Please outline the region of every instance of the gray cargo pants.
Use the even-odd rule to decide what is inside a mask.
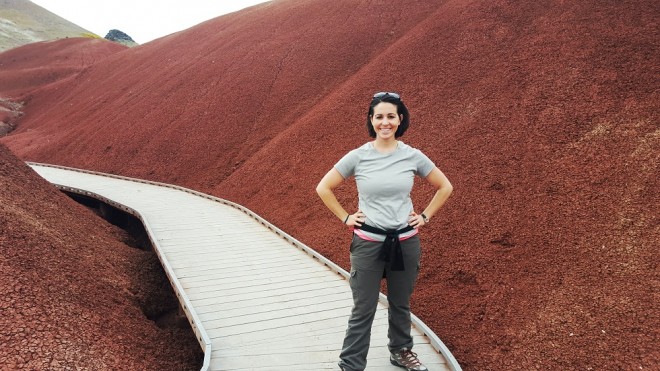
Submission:
[[[371,334],[371,329],[377,307],[381,280],[386,271],[389,308],[388,348],[391,352],[405,348],[412,348],[411,324],[409,300],[414,288],[419,269],[421,251],[419,237],[414,236],[401,242],[405,271],[391,271],[388,264],[378,259],[382,243],[364,240],[354,235],[352,241],[350,258],[351,262],[350,283],[354,303],[348,324],[340,357],[339,366],[348,371],[360,371],[365,369]]]

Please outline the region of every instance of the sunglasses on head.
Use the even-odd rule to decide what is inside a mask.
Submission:
[[[389,95],[390,96],[396,99],[401,99],[399,94],[391,92],[378,92],[373,95],[373,98],[382,98]]]

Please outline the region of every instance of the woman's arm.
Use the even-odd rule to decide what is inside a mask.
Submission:
[[[437,213],[447,200],[453,191],[453,187],[446,176],[436,167],[429,174],[426,179],[429,183],[437,189],[435,194],[428,206],[424,209],[423,213],[429,220]],[[417,214],[413,212],[408,223],[414,227],[422,226],[426,224],[421,214]]]
[[[359,227],[364,222],[365,216],[360,210],[354,214],[349,214],[338,201],[333,192],[334,189],[341,184],[344,180],[343,176],[333,167],[322,179],[317,186],[316,190],[321,199],[331,212],[347,225],[352,226],[358,225]]]

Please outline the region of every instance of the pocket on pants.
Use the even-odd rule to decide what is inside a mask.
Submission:
[[[355,300],[359,299],[358,298],[358,291],[359,293],[358,286],[359,288],[358,281],[358,277],[357,270],[354,270],[350,272],[349,285],[351,289],[353,298]]]
[[[360,241],[356,235],[353,235],[349,249],[350,253],[353,253],[356,245],[356,243]]]

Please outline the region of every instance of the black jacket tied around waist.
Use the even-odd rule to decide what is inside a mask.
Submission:
[[[361,226],[355,226],[355,229],[359,229],[368,232],[386,236],[380,252],[379,259],[388,263],[391,263],[391,271],[404,271],[405,269],[403,258],[402,250],[399,238],[400,234],[413,230],[415,228],[409,225],[399,230],[384,230],[365,224]]]

